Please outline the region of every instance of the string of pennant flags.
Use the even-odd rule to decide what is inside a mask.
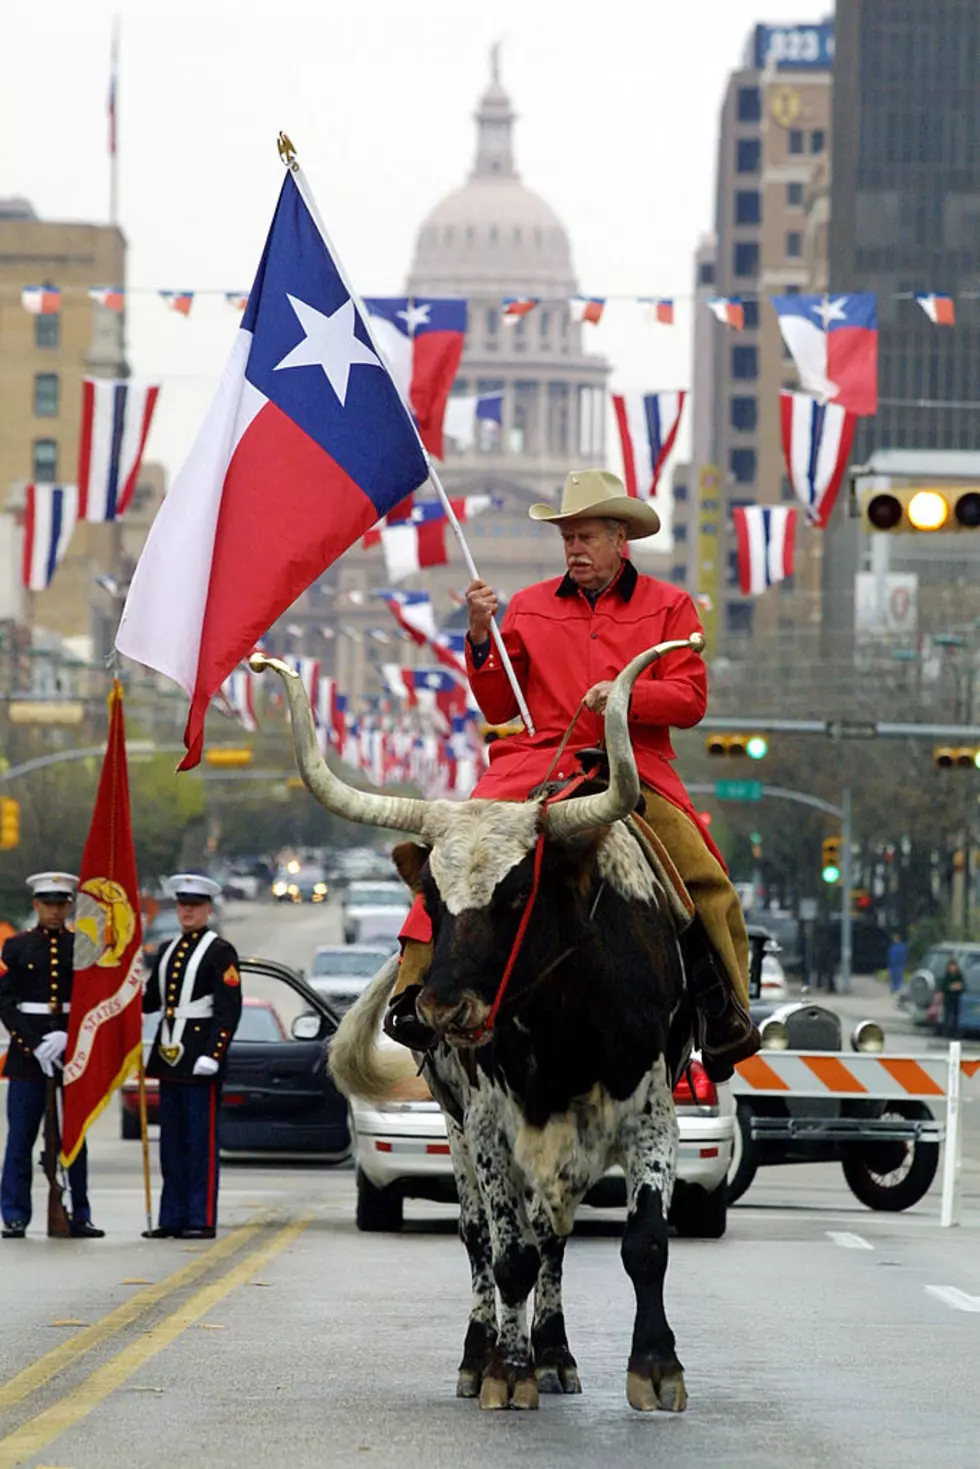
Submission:
[[[641,308],[649,321],[666,326],[675,325],[675,306],[679,301],[705,305],[719,321],[736,331],[745,330],[745,304],[777,299],[747,292],[737,296],[707,296],[702,293],[681,293],[666,297],[613,294],[601,296],[501,296],[501,316],[505,324],[516,325],[541,306],[567,305],[572,321],[599,325],[609,302],[631,303]],[[97,286],[81,289],[92,303],[121,314],[129,296],[157,296],[166,308],[184,317],[190,317],[196,298],[217,296],[240,313],[246,310],[249,292],[213,288],[176,290],[146,287]],[[980,301],[980,291],[960,291],[956,293],[903,291],[892,293],[888,299],[917,303],[934,326],[953,327],[956,322],[956,301]],[[64,298],[73,294],[75,289],[49,285],[21,287],[20,297],[23,308],[35,315],[58,315]],[[820,299],[835,299],[831,294]]]

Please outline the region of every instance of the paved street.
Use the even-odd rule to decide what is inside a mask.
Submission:
[[[762,1170],[721,1242],[675,1241],[672,1246],[667,1303],[688,1377],[690,1407],[682,1418],[631,1413],[623,1394],[633,1298],[619,1259],[615,1214],[586,1214],[570,1245],[566,1272],[569,1331],[585,1389],[581,1399],[544,1399],[539,1414],[485,1414],[452,1396],[469,1297],[468,1273],[449,1210],[411,1203],[401,1237],[357,1233],[351,1168],[235,1163],[223,1169],[220,1239],[209,1245],[143,1241],[139,1144],[122,1142],[113,1106],[95,1128],[92,1150],[94,1216],[110,1233],[96,1244],[44,1239],[42,1188],[34,1193],[41,1219],[26,1242],[1,1245],[3,1325],[0,1349],[0,1469],[18,1464],[76,1469],[158,1469],[175,1464],[214,1469],[287,1462],[292,1468],[479,1469],[520,1463],[538,1469],[572,1465],[810,1469],[975,1466],[978,1456],[974,1384],[980,1364],[980,1154],[971,1129],[965,1168],[965,1225],[940,1232],[937,1189],[906,1215],[874,1215],[855,1202],[836,1166]],[[334,938],[333,910],[239,907],[226,912],[226,933],[242,948],[308,966],[316,942]]]

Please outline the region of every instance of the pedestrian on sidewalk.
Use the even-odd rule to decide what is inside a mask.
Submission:
[[[907,961],[908,947],[898,933],[893,933],[887,956],[890,992],[897,997],[903,986]]]
[[[966,987],[964,975],[957,961],[953,956],[947,962],[945,971],[940,981],[940,986],[943,997],[943,1035],[952,1039],[960,1038],[960,1010],[962,995]]]

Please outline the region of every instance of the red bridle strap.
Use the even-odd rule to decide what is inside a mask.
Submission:
[[[532,916],[539,890],[545,843],[546,828],[543,823],[535,848],[531,888],[510,953],[507,963],[490,1010],[486,1019],[472,1034],[473,1040],[479,1040],[492,1032],[504,998]],[[543,819],[550,805],[571,795],[582,784],[596,776],[598,766],[588,771],[582,771],[571,780],[568,785],[555,795],[544,799],[541,809]]]

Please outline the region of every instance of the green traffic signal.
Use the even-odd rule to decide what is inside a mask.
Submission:
[[[755,735],[750,738],[746,745],[746,752],[749,757],[754,760],[760,760],[764,758],[768,751],[768,742],[763,736]]]
[[[821,877],[824,882],[830,884],[836,884],[840,879],[841,875],[840,868],[835,865],[829,864],[822,869]]]

